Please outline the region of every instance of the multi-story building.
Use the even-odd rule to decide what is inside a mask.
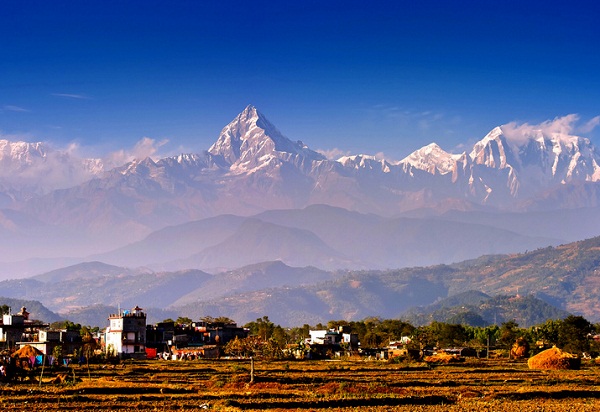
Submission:
[[[146,356],[146,315],[143,310],[137,306],[130,311],[124,310],[117,314],[111,314],[108,319],[110,324],[105,333],[105,348],[106,352],[122,358],[133,358],[144,359]]]
[[[28,345],[34,347],[47,355],[52,355],[55,347],[60,346],[62,355],[72,354],[77,350],[81,349],[83,345],[82,338],[79,331],[75,331],[63,329],[39,329],[34,336],[37,336],[37,340],[19,342],[19,346]]]
[[[17,349],[18,343],[22,341],[28,341],[32,340],[34,335],[39,328],[47,325],[37,321],[30,320],[29,317],[30,313],[23,306],[18,314],[7,313],[9,314],[3,314],[0,320],[0,348],[3,348],[11,350]]]

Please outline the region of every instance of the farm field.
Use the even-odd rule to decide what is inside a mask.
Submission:
[[[246,411],[404,411],[594,411],[600,409],[600,366],[583,364],[579,371],[545,371],[529,370],[525,362],[502,360],[471,360],[455,365],[429,366],[423,363],[398,364],[376,361],[255,361],[254,383],[250,383],[250,360],[200,360],[196,361],[128,361],[119,366],[90,365],[89,373],[85,365],[59,371],[45,370],[41,384],[38,379],[2,386],[0,393],[0,410],[7,411],[136,411],[193,410]],[[64,373],[68,373],[67,380],[61,384],[55,383]]]

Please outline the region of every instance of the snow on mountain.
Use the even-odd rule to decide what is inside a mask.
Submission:
[[[378,170],[384,173],[389,173],[391,170],[391,164],[383,159],[379,159],[374,156],[359,154],[361,155],[345,156],[341,157],[336,161],[346,168],[350,169],[361,170],[366,170],[364,169],[373,170]]]
[[[208,153],[214,156],[220,156],[231,165],[231,171],[235,173],[248,173],[270,164],[277,164],[277,159],[289,162],[290,156],[305,158],[311,160],[325,160],[324,156],[311,150],[301,141],[293,142],[281,134],[277,128],[272,124],[253,106],[249,105],[229,124],[223,128],[217,141],[209,148]]]
[[[475,170],[473,178],[484,176],[484,181],[489,182],[490,178],[489,174],[500,171],[504,171],[504,184],[513,198],[521,198],[529,196],[535,191],[545,187],[576,181],[600,181],[600,154],[588,139],[563,133],[555,133],[547,134],[539,130],[529,130],[524,133],[507,135],[502,127],[496,127],[481,140],[475,144],[469,156],[474,164],[486,167]],[[488,185],[492,191],[500,189],[497,185]]]
[[[437,143],[432,143],[412,153],[401,161],[400,164],[409,165],[417,169],[422,170],[434,175],[437,174],[444,175],[449,173],[453,173],[453,181],[457,180],[457,168],[466,166],[467,158],[465,154],[451,154],[443,150]],[[412,177],[412,171],[409,172]]]
[[[417,150],[397,163],[364,154],[329,160],[302,143],[289,140],[251,104],[224,127],[214,144],[206,152],[180,155],[154,160],[150,158],[133,161],[109,171],[103,171],[102,161],[78,158],[73,152],[52,149],[41,143],[32,143],[0,141],[0,208],[11,208],[19,212],[20,219],[4,218],[1,223],[0,246],[14,243],[10,233],[37,233],[23,229],[22,221],[38,222],[44,225],[44,234],[56,232],[52,246],[67,245],[69,252],[83,249],[90,254],[136,241],[158,229],[227,213],[247,216],[274,209],[297,209],[316,204],[324,204],[359,212],[390,216],[421,208],[473,210],[490,207],[505,210],[547,210],[552,206],[573,208],[600,205],[600,191],[586,185],[577,190],[557,191],[557,187],[570,187],[581,181],[593,186],[600,181],[600,155],[589,140],[564,133],[496,127],[464,153],[452,154],[433,143]],[[47,235],[24,237],[23,244],[29,242],[48,249]]]
[[[61,189],[74,186],[99,175],[105,170],[101,160],[80,158],[67,150],[56,150],[40,142],[32,143],[20,141],[14,142],[6,140],[0,140],[0,198],[4,192],[5,202],[26,199],[36,195],[44,194],[56,189]]]

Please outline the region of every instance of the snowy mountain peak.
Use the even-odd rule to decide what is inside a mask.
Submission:
[[[13,142],[6,140],[0,140],[0,162],[3,166],[14,165],[19,165],[19,166],[32,164],[36,158],[40,159],[46,157],[47,151],[42,142],[30,143],[21,141]]]
[[[298,155],[314,160],[323,160],[324,156],[311,150],[301,141],[293,142],[287,138],[263,115],[253,105],[248,105],[239,115],[222,130],[218,139],[208,150],[211,155],[223,157],[226,162],[234,166],[237,171],[247,171],[251,168],[255,168],[261,163],[260,159],[267,160],[287,154]]]
[[[432,143],[412,153],[401,161],[400,164],[409,165],[417,169],[423,170],[433,174],[445,174],[455,171],[457,162],[465,155],[463,154],[451,154],[443,150],[440,146],[435,143]]]
[[[514,149],[507,140],[503,132],[501,127],[496,127],[491,131],[481,140],[475,144],[469,155],[472,161],[476,164],[484,165],[488,167],[501,169],[509,167],[514,164],[513,160],[515,159]]]
[[[384,173],[388,173],[391,171],[390,164],[384,159],[377,158],[376,156],[360,154],[359,155],[343,156],[336,160],[336,161],[346,168],[353,169],[358,169],[379,170]]]
[[[101,159],[87,159],[79,157],[69,150],[63,150],[55,149],[40,142],[31,143],[20,141],[13,142],[6,140],[0,140],[0,199],[3,191],[10,194],[3,199],[9,199],[8,203],[47,193],[55,189],[67,188],[81,183],[87,180],[101,175],[105,171]]]

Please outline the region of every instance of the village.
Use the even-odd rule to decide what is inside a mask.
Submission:
[[[34,319],[24,306],[16,315],[10,310],[2,316],[0,327],[0,348],[2,356],[0,375],[3,381],[10,381],[19,369],[23,375],[39,366],[52,366],[67,367],[71,364],[114,362],[139,360],[183,361],[205,359],[239,359],[258,358],[303,360],[320,359],[342,359],[391,360],[395,358],[451,362],[467,358],[486,358],[503,356],[507,353],[509,358],[526,358],[529,354],[529,344],[523,336],[519,336],[516,324],[510,322],[487,332],[487,345],[482,344],[458,345],[459,340],[441,341],[440,335],[460,335],[460,325],[433,325],[447,330],[440,333],[435,345],[427,345],[422,332],[405,323],[396,323],[397,328],[403,324],[405,334],[398,339],[385,342],[370,340],[371,345],[361,344],[358,333],[352,331],[350,324],[327,328],[320,324],[318,329],[304,328],[301,338],[281,344],[274,339],[277,328],[266,316],[241,328],[229,318],[208,318],[195,322],[186,317],[187,324],[170,320],[147,325],[147,316],[142,307],[136,307],[107,315],[108,327],[92,334],[87,329],[75,330],[71,328],[57,329]],[[584,324],[581,331],[572,330],[573,337],[584,332],[580,347],[569,347],[577,359],[597,357],[600,337]],[[536,342],[538,351],[554,345],[542,339]],[[490,346],[492,332],[500,337]],[[508,352],[501,348],[502,341],[508,342]],[[580,323],[583,318],[574,317]],[[467,338],[459,337],[466,343]]]
[[[399,320],[332,321],[325,325],[286,329],[285,334],[265,316],[240,327],[230,319],[205,317],[196,322],[184,317],[148,325],[144,308],[136,307],[107,315],[107,325],[102,331],[66,322],[66,329],[36,321],[24,306],[16,313],[4,313],[0,325],[0,407],[6,411],[88,410],[167,410],[175,408],[198,410],[210,409],[227,411],[279,409],[307,410],[356,407],[371,411],[410,410],[416,406],[424,406],[428,410],[480,410],[491,403],[501,410],[511,410],[515,398],[528,411],[542,401],[553,411],[567,403],[583,411],[594,410],[597,397],[599,337],[593,326],[577,316],[526,329],[518,329],[514,322],[469,330],[480,335],[477,341],[464,334],[468,327],[437,323],[417,328]],[[551,344],[552,334],[570,339],[558,342],[565,351]],[[577,382],[592,386],[580,389]],[[530,349],[528,340],[536,339]]]
[[[0,349],[4,355],[23,352],[31,359],[31,367],[45,362],[50,365],[60,360],[66,365],[70,362],[89,357],[128,359],[189,360],[199,358],[219,358],[225,355],[244,356],[246,351],[233,343],[247,339],[250,335],[250,329],[241,327],[231,321],[214,320],[193,322],[189,324],[180,324],[173,321],[161,322],[151,325],[146,322],[147,317],[142,308],[137,306],[129,310],[124,310],[108,316],[109,326],[97,333],[83,336],[79,330],[61,329],[52,329],[50,325],[30,318],[30,314],[24,306],[18,313],[3,314],[0,325]],[[357,334],[351,332],[347,325],[336,329],[308,330],[308,336],[298,345],[290,345],[282,352],[299,359],[325,358],[359,353],[360,345]],[[385,350],[366,350],[366,355],[383,359],[388,357]],[[411,340],[406,336],[403,342],[392,342],[390,348],[392,354]],[[231,353],[227,353],[228,344]]]

